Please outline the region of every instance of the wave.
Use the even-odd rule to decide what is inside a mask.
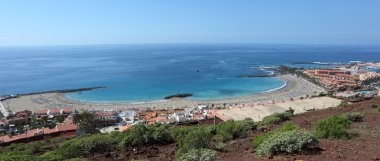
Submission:
[[[314,64],[327,65],[331,63],[321,62],[311,62]]]
[[[310,62],[304,61],[306,62],[295,62],[291,64],[296,65],[301,65],[306,64],[306,65],[310,64],[323,65],[341,65],[346,63],[338,62],[320,62],[316,61],[314,62]]]
[[[172,62],[179,62],[181,60],[175,59],[170,59],[167,61]]]
[[[283,88],[287,86],[287,82],[285,80],[284,83],[282,86],[272,89],[265,91],[259,93],[267,93],[271,92],[282,89]]]
[[[257,68],[260,69],[260,70],[265,72],[270,74],[267,74],[270,76],[275,74],[276,73],[272,70],[268,70],[268,69],[272,69],[275,67],[271,67],[261,66]]]
[[[233,78],[225,77],[217,77],[213,79],[218,80],[224,80],[231,79]]]

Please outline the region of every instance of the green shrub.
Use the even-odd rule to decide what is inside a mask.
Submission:
[[[271,115],[264,117],[262,121],[260,122],[260,126],[264,126],[275,123],[281,122],[282,120],[281,118],[276,116],[277,115]]]
[[[178,127],[174,126],[170,128],[170,134],[171,138],[172,138],[176,141],[178,142],[182,140],[184,139],[182,138],[185,138],[187,134],[191,131],[192,128],[182,127]]]
[[[194,149],[186,153],[182,156],[180,160],[183,161],[213,161],[217,159],[217,152],[213,150],[207,149]]]
[[[54,152],[48,152],[40,156],[40,159],[46,161],[61,161],[65,159],[61,156],[62,155],[57,154]]]
[[[343,106],[344,107],[348,106],[348,102],[346,100],[342,100],[340,104],[339,105],[339,106]]]
[[[300,152],[312,146],[314,146],[318,144],[318,139],[314,136],[311,134],[307,132],[301,132],[297,130],[296,130],[291,131],[279,132],[273,134],[273,135],[264,140],[259,146],[256,153],[259,156],[268,156],[280,153],[293,153]]]
[[[290,117],[293,116],[294,112],[294,110],[290,109],[285,112],[279,113],[275,113],[271,115],[264,117],[262,121],[259,124],[260,127],[264,127],[271,124],[278,123],[284,121],[289,120]]]
[[[126,135],[122,142],[124,148],[125,147],[132,146],[132,147],[136,146],[140,146],[144,144],[145,142],[145,137],[144,137],[148,131],[147,127],[143,125],[135,125],[129,130],[127,130]]]
[[[44,141],[35,141],[37,142],[27,143],[23,143],[11,144],[10,146],[2,148],[0,148],[0,155],[4,154],[15,155],[31,155],[42,152],[46,151],[45,147],[43,146],[45,145]]]
[[[111,138],[112,138],[116,141],[115,142],[119,143],[122,142],[123,138],[124,139],[126,135],[126,133],[117,131],[114,131],[109,134]]]
[[[351,113],[346,113],[345,115],[347,119],[353,122],[359,122],[363,121],[364,114],[359,112],[349,112]]]
[[[224,142],[224,137],[221,135],[214,135],[212,138],[213,141],[216,142]]]
[[[126,135],[123,139],[121,143],[122,147],[133,147],[146,145],[155,144],[165,143],[172,142],[172,138],[170,133],[167,127],[162,125],[147,126],[143,125],[136,125],[131,128],[131,129],[127,131],[125,135]]]
[[[186,147],[188,149],[196,149],[207,148],[211,140],[212,135],[208,129],[203,127],[199,127],[201,128],[195,128],[187,134],[187,135],[184,140],[184,144],[182,146]]]
[[[223,151],[225,151],[225,144],[224,143],[220,143],[216,145],[216,150]]]
[[[154,142],[155,143],[165,143],[172,142],[172,138],[171,138],[169,130],[164,126],[160,126],[156,128],[154,128],[150,131],[152,131],[152,139]]]
[[[185,136],[186,137],[179,138],[181,137],[176,138],[179,140],[177,140],[179,147],[176,154],[177,157],[180,157],[187,152],[194,149],[201,149],[208,148],[211,141],[212,135],[211,130],[213,129],[208,126],[199,126],[197,127],[192,127]]]
[[[126,135],[123,140],[122,143],[124,147],[128,147],[130,146],[132,147],[144,145],[146,142],[145,138],[147,137],[148,129],[146,126],[142,125],[135,125],[129,130],[127,130]]]
[[[339,116],[334,115],[326,119],[319,121],[315,126],[315,128],[316,136],[320,138],[325,138],[340,139],[344,139],[349,138],[349,133],[345,130],[347,130],[350,124],[350,122],[347,118]]]
[[[380,112],[380,105],[378,108],[377,106],[377,111]]]
[[[282,131],[288,131],[297,130],[298,128],[299,127],[295,124],[291,122],[285,122],[282,126],[282,127],[277,130]]]
[[[293,115],[295,111],[292,107],[289,107],[289,109],[285,111],[287,113]]]
[[[32,155],[23,155],[25,154],[19,155],[6,155],[2,154],[0,158],[0,161],[41,161],[41,159],[39,159],[39,158]]]
[[[64,158],[72,158],[84,156],[83,157],[93,153],[100,152],[108,151],[113,149],[116,142],[109,136],[111,135],[102,135],[98,134],[96,135],[92,135],[74,139],[63,142],[59,147],[56,154],[60,155]]]
[[[87,161],[87,159],[85,158],[74,158],[65,160],[63,161]]]
[[[227,121],[218,125],[216,128],[216,134],[219,135],[223,137],[224,141],[230,140],[238,138],[246,137],[249,133],[253,129],[254,125],[252,120],[247,119],[247,120],[238,121],[230,120]]]
[[[253,140],[251,145],[254,149],[258,147],[263,141],[268,139],[270,137],[276,133],[281,132],[296,130],[299,128],[295,125],[296,124],[289,122],[285,122],[287,123],[284,123],[282,127],[278,129],[271,131],[268,132],[261,135],[255,137]]]

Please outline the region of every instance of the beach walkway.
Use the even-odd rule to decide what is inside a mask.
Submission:
[[[0,102],[0,109],[1,113],[5,116],[3,117],[7,117],[9,114],[8,110],[7,110],[1,101]]]
[[[217,116],[224,116],[220,119],[228,120],[229,119],[238,120],[242,120],[246,118],[252,118],[255,122],[260,121],[266,116],[276,113],[285,112],[290,107],[295,110],[295,114],[305,112],[309,110],[315,110],[338,106],[341,100],[333,98],[327,97],[314,97],[316,98],[311,98],[300,100],[289,101],[282,103],[269,104],[259,105],[250,105],[230,107],[229,109],[217,110],[215,111]]]

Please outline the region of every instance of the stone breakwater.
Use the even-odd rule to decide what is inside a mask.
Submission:
[[[189,97],[194,95],[189,93],[185,93],[183,94],[178,94],[166,96],[165,99],[180,98],[184,98]]]
[[[13,98],[17,98],[21,96],[37,95],[41,94],[56,93],[69,93],[85,91],[96,90],[96,89],[107,88],[104,86],[101,86],[97,87],[83,88],[71,89],[55,90],[44,91],[36,92],[27,93],[17,94],[8,95],[0,96],[0,101],[1,101]]]

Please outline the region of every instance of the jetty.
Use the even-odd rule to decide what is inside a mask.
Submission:
[[[184,98],[189,97],[194,95],[189,93],[185,93],[183,94],[178,94],[167,96],[166,95],[165,99],[178,98]]]
[[[37,92],[25,93],[19,94],[15,94],[0,96],[0,101],[7,100],[7,99],[16,98],[22,96],[34,95],[38,94],[55,93],[71,93],[75,92],[88,91],[97,89],[106,88],[105,86],[101,86],[97,87],[84,88],[70,89],[56,90],[52,90]]]
[[[238,75],[237,78],[248,78],[263,77],[275,77],[278,75],[274,74],[272,75],[266,74],[258,74],[254,75]]]

